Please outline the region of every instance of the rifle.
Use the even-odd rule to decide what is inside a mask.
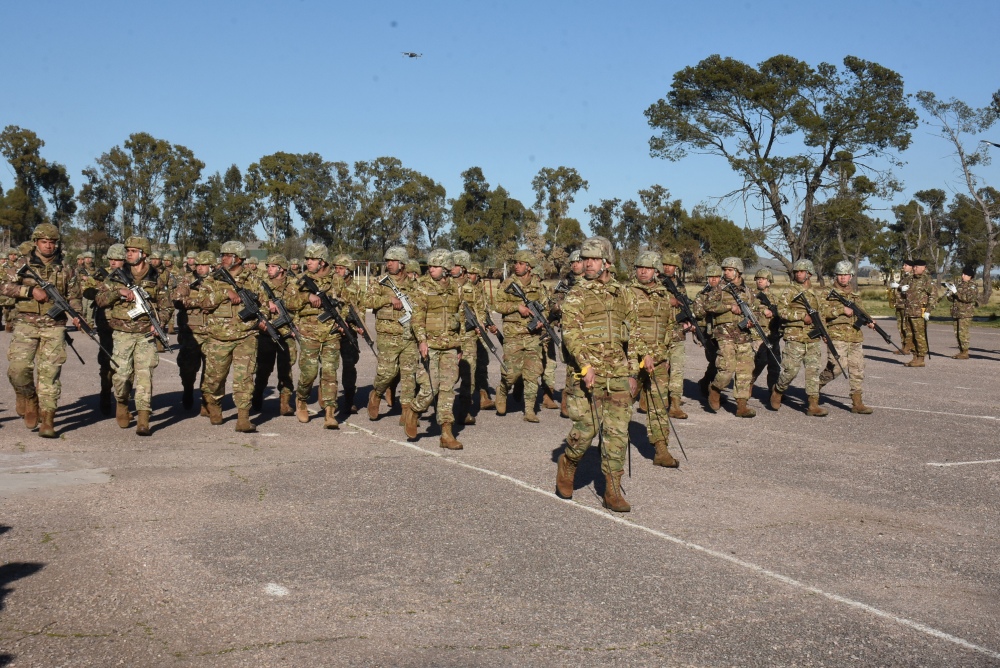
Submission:
[[[373,341],[360,315],[352,304],[348,303],[348,313],[347,322],[361,330],[361,334],[366,343],[377,358],[378,354]]]
[[[69,303],[50,282],[44,280],[29,264],[25,263],[16,272],[19,277],[23,278],[27,277],[35,281],[38,287],[45,291],[48,301],[53,303],[45,315],[55,320],[65,313],[69,319],[79,321],[79,329],[89,336],[98,346],[101,351],[108,357],[113,366],[117,366],[113,360],[113,356],[101,344],[96,332],[86,321]],[[82,363],[82,358],[76,350],[67,331],[66,339]]]
[[[859,331],[863,326],[874,325],[874,329],[883,339],[887,343],[896,348],[903,355],[902,349],[894,343],[890,335],[880,326],[859,306],[853,301],[849,299],[835,290],[831,289],[830,293],[827,297],[828,300],[835,299],[839,301],[846,307],[852,309],[856,318],[852,326]]]
[[[320,299],[322,312],[318,317],[319,322],[326,322],[332,319],[336,327],[341,329],[346,339],[356,350],[360,351],[356,333],[348,324],[341,315],[338,309],[344,304],[340,301],[332,298],[325,292],[321,291],[313,278],[307,274],[303,272],[296,282],[299,286]]]
[[[386,274],[377,281],[381,285],[390,288],[396,297],[401,303],[404,311],[404,315],[398,319],[399,324],[406,327],[410,321],[412,316],[412,307],[407,297],[397,286],[390,275]]]
[[[486,314],[485,323],[487,327],[492,327],[497,329],[496,335],[499,342],[502,347],[505,340],[502,332],[496,325],[492,319],[489,309],[487,309]]]
[[[835,359],[845,378],[848,378],[847,373],[832,341],[829,336],[825,327],[822,322],[822,318],[818,312],[810,305],[803,291],[795,296],[792,301],[797,302],[804,306],[806,311],[812,322],[813,328],[808,334],[810,339],[814,339],[821,338],[826,344],[829,353]]]
[[[697,340],[703,347],[707,346],[706,336],[704,332],[698,324],[697,320],[690,308],[693,301],[677,287],[672,278],[668,276],[664,276],[662,282],[668,291],[679,303],[680,312],[676,317],[677,322],[689,322],[693,327],[694,335]]]
[[[734,298],[744,318],[738,325],[740,329],[749,330],[751,325],[761,339],[761,343],[765,346],[769,353],[777,364],[782,373],[784,370],[766,334],[749,305],[740,297],[739,292],[733,283],[727,283],[723,289],[731,294]]]
[[[499,362],[504,374],[508,371],[503,361],[500,357],[495,347],[482,326],[479,322],[473,310],[466,301],[462,302],[464,310],[466,322],[466,328],[474,330],[479,338]]]
[[[122,284],[132,292],[135,305],[128,312],[129,317],[135,320],[145,315],[149,318],[153,333],[167,351],[172,352],[166,331],[161,324],[148,294],[134,279],[131,273],[126,273],[120,268],[115,268],[110,275],[111,280]]]
[[[270,301],[274,303],[278,310],[278,316],[271,324],[276,330],[287,325],[294,339],[301,344],[300,333],[286,307],[283,300],[277,297],[270,285],[262,280],[261,284]]]
[[[663,415],[665,415],[670,428],[673,432],[683,456],[687,462],[688,459],[679,435],[676,430],[671,419],[662,394],[654,373],[649,373],[647,376],[654,386],[655,384],[656,391],[661,400],[661,408]],[[647,383],[646,391],[648,404],[652,405],[652,393]],[[659,415],[661,411],[653,411],[656,417],[659,422]],[[662,429],[662,425],[659,427]]]
[[[544,334],[555,343],[557,350],[561,345],[561,341],[553,329],[544,315],[541,306],[537,301],[529,300],[520,283],[515,279],[508,284],[505,292],[522,300],[530,312],[531,318],[527,327],[529,331],[540,331],[544,330]]]
[[[279,347],[283,347],[280,335],[270,321],[268,316],[262,312],[256,295],[244,287],[240,287],[226,268],[220,267],[213,272],[213,276],[217,277],[229,285],[237,295],[243,307],[238,314],[239,318],[244,322],[248,322],[252,319],[256,319],[258,324],[264,324],[264,330]]]

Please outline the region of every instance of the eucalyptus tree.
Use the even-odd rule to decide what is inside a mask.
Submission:
[[[71,220],[76,211],[75,193],[64,165],[49,161],[41,156],[41,149],[46,144],[33,131],[9,124],[0,134],[0,152],[8,161],[14,174],[14,186],[6,194],[0,188],[0,225],[7,230],[12,240],[25,238],[33,227],[44,220],[48,220],[61,227]]]

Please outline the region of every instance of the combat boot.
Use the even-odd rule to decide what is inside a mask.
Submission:
[[[539,423],[540,421],[535,411],[533,406],[526,406],[525,408],[523,420],[530,423]]]
[[[659,466],[671,468],[679,468],[679,461],[674,458],[668,451],[668,446],[666,441],[658,441],[654,443],[655,453],[653,460],[653,464]]]
[[[569,418],[567,407],[568,403],[568,392],[565,387],[561,394],[560,409],[560,416],[563,418]]]
[[[737,409],[735,415],[741,418],[753,418],[756,414],[755,410],[748,407],[748,399],[737,399]]]
[[[39,430],[38,432],[40,437],[47,438],[56,438],[56,434],[54,428],[54,411],[50,410],[42,410],[40,414]]]
[[[406,436],[410,439],[416,439],[417,437],[419,426],[419,414],[408,404],[403,404],[403,413],[404,429]]]
[[[335,405],[325,406],[325,415],[323,429],[339,429],[339,424],[335,417],[337,409]]]
[[[251,401],[251,410],[257,413],[262,412],[263,400],[263,396],[264,388],[262,387],[259,391],[255,388],[252,394]]]
[[[564,452],[559,458],[557,468],[556,493],[560,498],[567,499],[573,498],[575,476],[578,464],[570,460]]]
[[[639,411],[646,413],[648,413],[649,409],[647,399],[647,393],[640,391],[642,390],[636,389],[639,393]]]
[[[968,350],[961,350],[959,353],[953,356],[953,359],[970,359],[970,356]]]
[[[99,401],[99,408],[102,415],[106,416],[110,415],[113,409],[112,399],[113,399],[111,379],[102,372],[101,379],[101,389]]]
[[[476,418],[473,414],[474,404],[474,400],[470,398],[467,401],[467,408],[464,417],[464,425],[476,425]]]
[[[34,429],[38,424],[39,412],[38,399],[37,395],[30,397],[26,397],[25,401],[23,417],[25,425],[28,429]]]
[[[16,414],[20,417],[24,417],[26,409],[26,404],[27,400],[25,396],[19,393],[16,393]]]
[[[394,389],[391,384],[385,391],[385,398],[387,406],[390,410],[394,405]]]
[[[495,404],[489,395],[487,390],[483,389],[479,390],[480,396],[480,410],[490,410],[495,409]]]
[[[146,410],[139,410],[137,413],[137,423],[136,434],[140,436],[151,436],[151,431],[149,422],[150,420],[150,411]]]
[[[613,511],[623,513],[631,511],[631,505],[625,500],[621,487],[621,483],[622,471],[617,471],[609,474],[605,474],[606,483],[606,487],[603,499],[603,505],[607,508]]]
[[[547,409],[558,409],[559,405],[554,400],[553,394],[553,390],[546,386],[544,389],[543,395],[542,408]]]
[[[201,405],[199,415],[201,417],[210,417],[208,409],[208,405],[205,399],[202,395],[201,401]]]
[[[296,414],[291,404],[291,392],[287,391],[282,391],[280,395],[279,415],[284,416],[290,416]]]
[[[307,402],[297,398],[296,405],[296,412],[295,414],[299,422],[303,423],[307,423],[310,418]]]
[[[822,417],[828,415],[828,411],[826,409],[819,407],[819,395],[808,395],[808,406],[806,414],[810,416]]]
[[[208,416],[212,425],[221,425],[224,421],[220,405],[216,403],[209,403],[207,406]]]
[[[349,390],[345,389],[344,396],[345,409],[344,412],[348,414],[358,414],[359,410],[355,404],[356,388],[352,388]]]
[[[241,433],[255,433],[257,430],[255,425],[250,420],[250,408],[239,408],[237,421],[235,427],[235,431]]]
[[[772,388],[770,400],[770,405],[771,409],[776,411],[780,410],[783,393],[776,390]]]
[[[688,415],[682,410],[680,397],[676,395],[670,395],[670,407],[668,412],[668,416],[673,419],[687,419]]]
[[[835,374],[827,368],[824,368],[819,377],[819,385],[820,389],[821,389],[835,378]]]
[[[368,417],[372,422],[378,419],[381,400],[381,396],[373,389],[370,393],[367,406]]]
[[[715,386],[710,384],[708,390],[708,403],[709,409],[713,412],[718,412],[721,407],[721,392]]]
[[[925,367],[924,357],[921,355],[914,354],[913,358],[909,361],[903,364],[904,366],[913,368],[918,367]]]
[[[507,409],[507,396],[505,388],[498,387],[494,401],[497,415],[502,416],[506,415]]]
[[[873,410],[863,404],[862,396],[862,392],[853,392],[850,394],[852,401],[852,408],[850,412],[860,414],[872,414]]]
[[[455,438],[452,433],[452,423],[448,422],[443,422],[441,426],[442,433],[440,439],[440,447],[452,450],[459,450],[463,449],[464,445]]]
[[[131,416],[127,402],[119,401],[118,400],[116,410],[116,420],[119,427],[125,429],[130,426]]]

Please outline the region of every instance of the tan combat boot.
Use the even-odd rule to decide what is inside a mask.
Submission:
[[[385,392],[385,398],[387,405],[387,407],[391,409],[394,405],[394,397],[393,386],[390,385]]]
[[[641,412],[648,413],[649,409],[647,399],[647,393],[643,392],[639,389],[639,409]]]
[[[324,429],[339,429],[339,424],[335,417],[336,413],[336,405],[325,406]]]
[[[916,367],[925,367],[924,357],[920,355],[914,354],[913,358],[909,361],[903,364],[904,366],[913,368]]]
[[[606,483],[606,487],[603,499],[603,505],[607,508],[616,512],[624,513],[631,511],[631,506],[624,498],[621,487],[621,483],[622,471],[617,471],[610,474],[605,474]]]
[[[27,400],[25,396],[19,393],[16,393],[16,413],[18,416],[23,418],[25,414]]]
[[[776,411],[780,410],[783,393],[776,390],[777,389],[772,389],[770,400],[770,407]]]
[[[568,403],[568,391],[564,388],[561,394],[560,409],[560,416],[563,418],[569,418],[567,407]]]
[[[239,408],[237,421],[235,427],[235,431],[239,433],[256,433],[257,430],[255,425],[250,420],[250,408]]]
[[[296,414],[291,404],[292,393],[283,390],[280,395],[279,402],[279,415],[284,416],[290,416]]]
[[[131,416],[128,406],[126,402],[118,401],[116,408],[116,420],[119,427],[125,429],[130,426]]]
[[[216,403],[207,403],[207,410],[211,425],[222,425],[224,420],[220,405]]]
[[[374,421],[378,419],[381,400],[381,396],[373,389],[370,393],[367,408],[368,416],[371,421]]]
[[[525,422],[534,423],[539,423],[540,421],[535,411],[533,406],[526,406],[525,409],[523,419]]]
[[[862,392],[853,392],[850,394],[852,401],[852,408],[850,412],[860,414],[872,414],[873,410],[863,404],[862,396]]]
[[[54,411],[48,410],[42,410],[40,413],[39,431],[38,432],[40,437],[47,438],[56,438],[56,434],[54,428]]]
[[[748,399],[737,399],[737,405],[736,416],[742,418],[753,418],[756,414],[755,410],[748,407]]]
[[[653,460],[654,465],[672,468],[679,468],[679,461],[674,458],[668,451],[668,446],[666,441],[658,441],[654,443],[655,453]]]
[[[452,433],[452,423],[448,422],[443,422],[441,426],[442,431],[440,439],[440,447],[452,450],[459,450],[463,449],[463,444],[457,440],[455,438]]]
[[[970,359],[970,356],[968,350],[962,350],[951,358],[955,359]]]
[[[708,388],[708,403],[709,409],[713,412],[718,412],[721,407],[721,392],[715,386],[710,384]]]
[[[140,436],[151,436],[151,431],[149,422],[150,420],[150,411],[146,410],[139,410],[137,413],[137,423],[136,434]]]
[[[554,401],[553,393],[551,389],[547,388],[543,396],[542,407],[545,409],[557,409],[560,407],[559,404]]]
[[[682,410],[680,397],[676,395],[670,395],[670,407],[668,412],[668,416],[673,419],[687,419],[688,415]]]
[[[467,404],[467,408],[464,417],[464,425],[476,425],[476,418],[472,412],[474,407],[474,399],[470,398]]]
[[[409,404],[403,404],[403,413],[404,429],[406,436],[410,439],[416,439],[417,437],[419,426],[419,416],[417,412],[413,410]]]
[[[480,393],[480,410],[490,410],[495,409],[495,404],[488,394],[487,390],[481,388]]]
[[[819,407],[819,395],[808,395],[808,407],[806,413],[809,416],[823,417],[828,415],[828,411],[826,409]]]
[[[296,403],[296,412],[295,414],[299,422],[303,423],[307,423],[310,418],[307,402],[297,398]]]
[[[575,476],[578,464],[569,460],[565,453],[559,457],[557,468],[556,493],[560,498],[567,499],[572,498],[574,487]]]
[[[502,391],[498,386],[494,401],[497,415],[502,416],[506,415],[507,409],[507,398],[506,391]]]
[[[39,411],[37,395],[30,397],[26,397],[25,401],[23,417],[25,426],[29,429],[34,429],[38,424]]]

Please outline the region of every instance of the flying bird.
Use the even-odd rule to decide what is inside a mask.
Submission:
[[[986,143],[998,148],[1000,148],[1000,144],[991,141],[985,140],[981,140],[981,143]]]
[[[422,57],[423,53],[407,52],[401,52],[403,56],[403,57],[412,58],[418,58]]]

